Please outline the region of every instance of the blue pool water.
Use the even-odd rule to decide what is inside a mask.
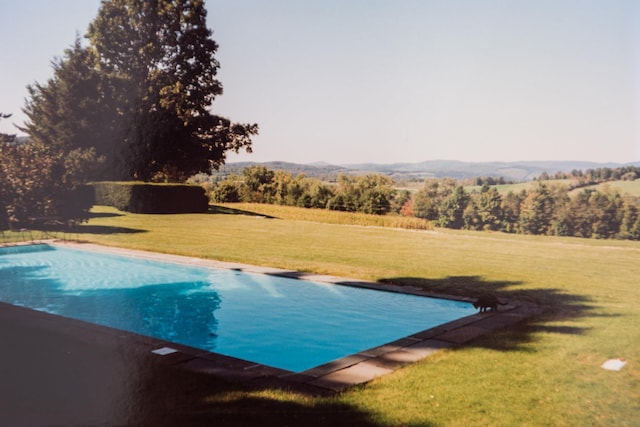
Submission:
[[[98,253],[47,245],[0,248],[0,301],[124,330],[297,372],[472,314],[474,310],[468,303],[311,282],[267,275],[152,261],[139,258]]]

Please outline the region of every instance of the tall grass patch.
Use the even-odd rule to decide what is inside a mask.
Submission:
[[[285,220],[307,221],[318,222],[329,224],[352,225],[398,228],[421,230],[429,230],[433,229],[432,223],[426,220],[420,218],[395,215],[379,215],[349,212],[321,209],[308,209],[296,207],[270,204],[246,203],[228,203],[219,205],[232,209],[261,214],[267,216]]]

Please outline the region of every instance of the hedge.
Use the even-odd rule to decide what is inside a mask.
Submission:
[[[157,184],[134,182],[97,182],[92,184],[95,190],[95,201],[97,205],[113,206],[120,210],[135,213],[151,213],[155,214],[166,213],[192,213],[207,212],[209,201],[202,187],[193,185],[175,184]]]

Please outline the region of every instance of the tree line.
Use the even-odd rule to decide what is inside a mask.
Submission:
[[[339,175],[334,184],[281,171],[273,171],[261,166],[253,166],[245,169],[241,175],[233,175],[213,184],[200,178],[199,182],[208,187],[211,199],[215,202],[255,202],[378,214],[391,214],[417,217],[432,221],[436,226],[455,229],[482,230],[527,234],[640,240],[640,199],[619,192],[611,188],[602,190],[586,188],[571,195],[569,185],[539,181],[529,189],[503,195],[486,182],[479,191],[467,191],[459,181],[450,178],[426,180],[416,193],[395,189],[393,180],[385,175],[373,174],[357,176]]]
[[[632,181],[640,178],[640,167],[631,165],[627,165],[614,168],[602,168],[588,169],[584,171],[580,170],[573,170],[570,172],[556,172],[553,176],[544,171],[537,179],[538,181],[559,180],[569,180],[569,184],[570,189],[579,188],[599,184],[605,182],[622,180],[627,181]]]
[[[479,192],[469,193],[460,185],[446,179],[426,182],[424,187],[414,195],[411,202],[414,215],[434,221],[438,226],[457,229],[486,230],[538,235],[546,235],[640,240],[640,200],[636,197],[628,196],[610,188],[603,190],[588,188],[580,190],[576,195],[570,194],[569,186],[562,184],[538,182],[532,188],[518,192],[510,192],[503,196],[496,188],[485,184]]]
[[[241,175],[233,174],[218,182],[211,182],[208,176],[195,176],[192,181],[205,186],[209,193],[211,200],[215,202],[241,202],[264,203],[294,206],[309,208],[318,208],[350,212],[358,212],[381,215],[393,213],[398,214],[410,196],[409,191],[397,191],[391,178],[378,174],[355,176],[340,174],[334,183],[329,183],[300,174],[296,176],[288,172],[271,170],[263,166],[252,166],[244,169]]]

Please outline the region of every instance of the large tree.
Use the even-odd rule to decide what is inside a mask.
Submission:
[[[427,179],[422,188],[413,196],[414,203],[413,208],[416,217],[436,221],[439,217],[439,208],[447,197],[453,193],[457,185],[456,180],[449,178],[443,179]]]
[[[214,55],[218,47],[206,25],[206,11],[202,0],[103,0],[97,16],[88,29],[88,46],[82,47],[78,41],[62,60],[54,64],[54,77],[45,85],[31,86],[31,98],[25,110],[31,120],[24,128],[35,137],[35,128],[40,127],[37,137],[68,150],[94,148],[97,157],[105,156],[111,178],[128,179],[181,181],[198,172],[207,172],[224,163],[228,151],[251,150],[251,136],[257,134],[257,124],[237,124],[210,111],[214,98],[222,93],[222,87],[216,76],[219,65]],[[70,111],[56,118],[52,111],[61,111],[60,106],[81,109],[81,103],[86,111]],[[61,137],[55,126],[62,126],[69,137]],[[79,85],[85,89],[73,91]]]
[[[94,66],[95,58],[89,50],[82,48],[79,37],[76,39],[74,46],[66,50],[64,56],[51,62],[55,74],[44,84],[36,83],[28,86],[29,97],[23,110],[30,120],[20,129],[29,134],[32,143],[46,147],[63,158],[67,158],[68,165],[73,165],[79,179],[92,180],[113,176],[117,166],[115,159],[118,151],[117,140],[114,136],[118,134],[117,128],[118,116],[115,110],[112,95],[112,85],[108,85]],[[111,161],[106,163],[107,158]]]
[[[439,216],[436,222],[437,225],[441,227],[459,229],[464,227],[464,213],[470,201],[470,197],[461,184],[455,187],[452,193],[443,200],[439,207]]]
[[[537,187],[528,193],[522,203],[519,221],[519,230],[526,234],[530,234],[543,235],[551,233],[551,228],[555,210],[555,201],[552,192],[546,184],[538,183]]]
[[[476,202],[480,229],[496,231],[502,227],[504,218],[504,214],[502,208],[502,197],[497,190],[496,187],[489,186],[488,184],[484,184],[481,189],[480,195],[477,198]]]

